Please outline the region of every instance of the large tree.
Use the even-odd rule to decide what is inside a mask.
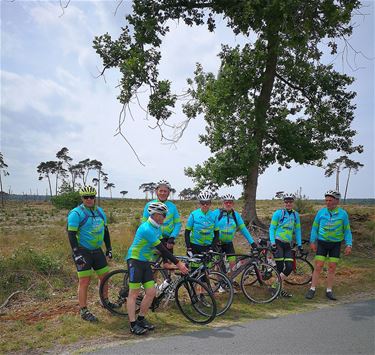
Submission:
[[[1,199],[2,207],[4,207],[4,194],[3,190],[2,179],[1,177],[2,173],[6,176],[9,175],[9,172],[7,171],[8,165],[5,163],[4,158],[2,153],[0,151],[0,187]]]
[[[321,164],[329,150],[337,150],[349,154],[355,151],[362,152],[362,146],[354,147],[352,139],[356,132],[350,128],[355,107],[352,103],[355,94],[347,89],[354,79],[335,71],[332,65],[325,65],[322,60],[323,52],[327,46],[333,56],[337,54],[337,38],[346,41],[352,32],[351,19],[354,11],[360,7],[359,0],[191,0],[135,0],[133,4],[133,13],[126,17],[129,24],[116,41],[106,34],[95,39],[94,47],[102,58],[105,70],[112,67],[119,67],[121,74],[119,101],[127,106],[143,86],[148,86],[150,90],[148,110],[161,127],[169,117],[178,97],[171,90],[169,80],[159,80],[158,66],[161,59],[160,46],[163,38],[169,30],[170,20],[182,20],[188,25],[207,25],[209,31],[215,31],[216,20],[224,18],[235,33],[248,36],[249,42],[242,47],[223,46],[220,54],[221,64],[218,74],[205,73],[201,65],[197,66],[194,79],[188,81],[191,100],[183,109],[189,120],[202,112],[207,123],[206,134],[201,136],[201,142],[207,145],[213,154],[205,163],[187,171],[199,184],[215,187],[239,183],[243,185],[245,202],[243,215],[246,222],[259,223],[256,214],[256,193],[259,175],[270,165],[276,163],[281,167],[289,168],[292,161],[302,164]]]

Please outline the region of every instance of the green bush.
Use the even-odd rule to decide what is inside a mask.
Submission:
[[[69,192],[67,193],[63,193],[59,195],[51,197],[51,201],[54,207],[58,209],[66,209],[70,210],[74,208],[80,204],[81,202],[81,198],[78,192]]]
[[[314,207],[311,201],[306,198],[305,196],[300,196],[302,197],[298,197],[295,199],[294,206],[295,210],[299,212],[301,214],[314,213]]]

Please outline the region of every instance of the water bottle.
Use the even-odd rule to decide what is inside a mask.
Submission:
[[[268,261],[267,259],[268,264],[272,266],[276,266],[276,263],[273,258],[271,254],[269,253],[267,256]]]
[[[242,263],[241,261],[238,261],[233,268],[233,271],[235,271],[241,267]]]
[[[163,283],[158,286],[158,290],[160,294],[169,284],[169,280],[167,279],[163,281]]]

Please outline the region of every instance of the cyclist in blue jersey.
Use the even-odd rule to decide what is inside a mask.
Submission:
[[[79,279],[78,294],[78,298],[81,318],[87,321],[94,322],[98,321],[97,317],[92,314],[87,308],[87,297],[88,289],[93,271],[97,274],[100,280],[104,277],[109,270],[106,257],[112,259],[112,253],[110,237],[107,225],[107,219],[103,210],[95,205],[96,189],[90,186],[86,186],[78,190],[82,200],[82,204],[70,211],[67,220],[67,227],[69,240],[73,253],[72,257],[75,263]],[[101,248],[104,241],[106,248],[106,254],[105,256]],[[117,307],[113,304],[110,304],[111,307]]]
[[[175,241],[179,234],[181,227],[181,222],[180,218],[179,213],[175,204],[168,200],[171,189],[170,183],[165,180],[162,180],[157,183],[155,192],[156,190],[157,199],[149,202],[146,205],[143,212],[142,222],[146,222],[149,217],[148,207],[152,203],[157,202],[161,202],[165,204],[168,208],[168,212],[164,221],[161,227],[161,241],[166,248],[173,254],[173,249]],[[163,258],[164,263],[168,263],[168,259]]]
[[[192,212],[190,214],[187,221],[185,232],[185,240],[187,251],[196,254],[216,248],[219,238],[219,229],[217,225],[217,216],[215,212],[210,209],[211,205],[212,196],[210,192],[201,192],[198,196],[200,207]]]
[[[215,211],[217,215],[217,223],[219,230],[219,249],[222,253],[229,254],[234,254],[235,252],[233,242],[236,232],[240,231],[243,236],[245,237],[249,244],[252,248],[256,248],[257,246],[252,237],[250,233],[246,227],[243,220],[241,216],[238,212],[234,210],[234,196],[230,194],[227,194],[222,197],[223,204],[223,208],[220,208]],[[236,261],[235,256],[228,256],[227,259],[229,263],[230,270],[233,270]]]
[[[276,210],[272,217],[269,229],[269,237],[272,250],[274,254],[274,259],[276,263],[276,266],[282,280],[284,280],[291,274],[293,267],[293,261],[291,243],[293,238],[293,234],[295,234],[296,241],[299,251],[302,252],[301,226],[299,213],[293,209],[294,202],[295,198],[294,194],[287,193],[283,195],[284,204],[284,208]],[[293,296],[284,289],[281,289],[280,296],[287,297],[291,297]]]
[[[332,190],[325,192],[325,198],[326,208],[319,210],[314,220],[310,237],[310,248],[316,253],[315,260],[315,266],[312,279],[311,286],[306,295],[307,300],[314,297],[320,274],[326,260],[328,263],[327,286],[326,293],[326,297],[331,300],[337,300],[332,290],[335,276],[336,267],[340,257],[340,250],[342,241],[345,241],[345,245],[344,256],[350,255],[352,248],[352,235],[350,227],[348,213],[343,209],[338,207],[339,201],[341,196],[339,192]]]
[[[152,269],[150,263],[152,261],[155,248],[161,253],[163,257],[173,262],[183,274],[187,274],[188,270],[185,265],[174,256],[160,241],[161,233],[161,227],[168,213],[168,209],[166,205],[160,202],[154,202],[148,205],[149,219],[140,225],[136,232],[133,242],[128,251],[126,258],[129,274],[129,294],[127,300],[127,308],[130,325],[130,330],[133,334],[138,335],[144,334],[149,330],[153,330],[155,327],[145,319],[147,313],[155,296],[156,292]],[[140,311],[136,319],[136,301],[142,285],[144,289],[145,295],[140,306]]]

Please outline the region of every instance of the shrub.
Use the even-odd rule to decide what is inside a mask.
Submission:
[[[81,198],[78,192],[66,192],[68,193],[63,193],[59,195],[51,197],[51,201],[54,207],[58,209],[67,209],[69,210],[74,208],[81,203]]]
[[[299,212],[301,214],[314,213],[314,207],[311,201],[309,200],[304,196],[300,196],[295,199],[294,206],[295,210]]]

